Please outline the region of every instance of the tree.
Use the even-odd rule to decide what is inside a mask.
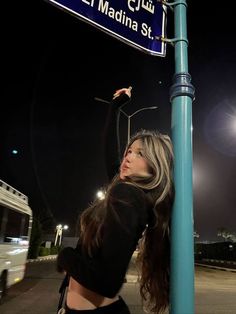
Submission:
[[[232,233],[232,234],[230,239],[234,242],[236,242],[236,233]]]
[[[39,253],[39,249],[42,239],[42,226],[38,218],[37,217],[33,217],[32,231],[31,233],[29,250],[28,254],[28,258],[33,259],[37,258]]]
[[[223,227],[219,228],[218,231],[217,236],[225,238],[224,239],[224,241],[228,241],[227,240],[232,238],[233,236],[233,235],[230,231]]]

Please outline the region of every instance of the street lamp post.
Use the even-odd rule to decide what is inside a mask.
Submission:
[[[153,110],[159,108],[156,106],[152,106],[150,107],[145,107],[140,109],[136,111],[130,115],[129,115],[126,113],[121,109],[119,110],[127,117],[128,121],[127,134],[127,143],[129,143],[130,139],[131,122],[130,122],[132,117],[138,113],[145,110]]]
[[[59,243],[59,247],[61,244],[62,240],[62,236],[63,230],[67,230],[68,228],[67,224],[66,226],[65,224],[64,226],[60,224],[56,226],[56,233],[54,245],[56,246],[57,244],[58,241]]]
[[[105,103],[109,104],[110,102],[108,100],[104,100],[104,99],[98,97],[94,97],[94,100]]]
[[[130,123],[131,125],[130,121],[133,116],[142,111],[147,110],[153,110],[159,108],[156,106],[152,106],[150,107],[146,107],[139,109],[130,115],[129,115],[121,109],[120,108],[120,112],[121,112],[126,116],[128,120],[127,135],[127,143],[129,143],[130,139],[130,129],[131,131]],[[95,97],[94,100],[105,103],[109,104],[110,102],[101,98],[97,97]]]

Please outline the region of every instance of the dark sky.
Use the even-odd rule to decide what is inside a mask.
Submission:
[[[44,1],[7,2],[4,7],[5,23],[1,42],[3,94],[1,107],[0,178],[27,195],[34,213],[51,212],[56,223],[68,223],[73,231],[77,215],[94,199],[96,191],[107,183],[101,145],[101,137],[108,105],[95,101],[94,96],[109,100],[116,89],[132,85],[133,89],[132,102],[124,109],[130,114],[140,108],[150,106],[159,106],[157,111],[146,111],[132,118],[131,123],[132,132],[141,128],[157,129],[171,135],[171,104],[169,98],[169,90],[175,70],[174,49],[168,45],[166,57],[155,57],[144,53],[108,35]],[[221,4],[213,6],[204,1],[188,1],[187,17],[188,21],[189,59],[189,69],[196,92],[196,98],[193,103],[193,149],[194,171],[194,223],[201,240],[212,239],[216,236],[218,228],[223,227],[236,233],[236,195],[235,191],[236,171],[236,127],[232,125],[236,118],[236,49],[233,11]],[[173,13],[169,10],[167,20],[167,30],[169,39],[173,37]],[[123,145],[126,138],[126,119],[121,119],[121,134]],[[19,150],[17,155],[11,154],[13,148]]]

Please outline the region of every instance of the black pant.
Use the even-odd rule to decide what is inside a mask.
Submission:
[[[127,305],[121,297],[118,298],[120,299],[108,305],[96,308],[97,309],[87,310],[74,310],[67,307],[69,306],[65,306],[65,312],[61,312],[64,314],[107,314],[131,314]]]

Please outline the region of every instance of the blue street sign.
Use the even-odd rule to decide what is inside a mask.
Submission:
[[[116,38],[140,50],[152,55],[165,57],[166,52],[166,44],[155,37],[165,37],[166,29],[166,7],[156,0],[46,0],[64,10],[69,12],[86,22],[87,22]]]

